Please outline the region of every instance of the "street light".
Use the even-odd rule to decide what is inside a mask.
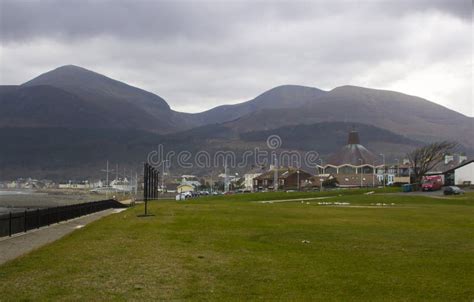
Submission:
[[[300,191],[300,179],[299,174],[300,176],[300,170],[298,170],[296,171],[297,175],[297,190]]]
[[[319,160],[321,168],[323,173],[322,174],[324,174],[325,170],[324,172],[323,161],[321,158]],[[322,173],[318,173],[320,174]]]
[[[162,183],[161,187],[162,193],[164,193],[165,179],[164,180],[165,176],[165,169],[169,160],[163,160],[162,163]]]
[[[400,163],[399,159],[395,159],[397,163],[397,177],[400,177],[399,168]]]
[[[376,168],[375,161],[373,162],[372,175],[372,188],[376,187],[375,186],[375,178]]]
[[[380,154],[383,160],[383,186],[385,189],[385,155],[381,153],[382,154]]]
[[[360,186],[362,189],[363,185],[363,181],[362,177],[363,175],[363,171],[362,164],[363,166],[363,161],[360,157],[359,160],[360,164],[361,162],[360,173],[361,171],[360,176]]]

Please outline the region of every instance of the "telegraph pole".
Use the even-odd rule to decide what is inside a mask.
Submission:
[[[109,195],[109,187],[110,189],[109,180],[109,173],[113,172],[113,170],[110,170],[109,167],[109,162],[107,159],[106,166],[106,170],[102,169],[101,172],[105,172],[106,174],[106,181],[105,185],[106,189],[106,199],[108,199]]]

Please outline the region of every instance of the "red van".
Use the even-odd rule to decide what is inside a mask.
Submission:
[[[422,190],[425,191],[432,191],[439,190],[442,188],[443,184],[443,180],[441,176],[439,175],[435,176],[425,176],[423,179],[422,186]]]

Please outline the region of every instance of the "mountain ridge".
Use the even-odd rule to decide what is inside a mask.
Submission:
[[[163,98],[155,94],[113,79],[90,70],[73,65],[65,65],[40,75],[18,86],[21,92],[25,93],[27,87],[52,86],[75,95],[86,108],[96,108],[97,112],[104,114],[104,120],[110,119],[106,127],[131,128],[165,134],[178,132],[200,126],[217,123],[241,132],[259,130],[268,130],[291,125],[338,121],[370,124],[417,140],[428,141],[443,139],[457,139],[470,148],[474,148],[474,139],[471,133],[474,119],[425,99],[389,90],[383,90],[347,85],[340,86],[328,91],[312,87],[295,85],[281,85],[268,90],[248,101],[230,105],[223,105],[198,113],[187,113],[174,111]],[[26,95],[13,95],[4,92],[15,90],[12,86],[1,86],[0,91],[0,102],[5,102],[5,94],[11,97],[10,104],[22,105]],[[90,114],[86,119],[95,119],[94,111],[90,109],[76,112],[79,114]],[[38,103],[44,102],[44,106],[50,106],[46,95]],[[15,126],[14,114],[9,117],[10,125]],[[51,116],[53,126],[61,126],[53,122],[58,116]],[[85,127],[82,125],[64,124],[68,126]]]
[[[279,135],[283,141],[282,148],[300,151],[316,150],[324,155],[334,152],[344,143],[350,125],[357,125],[364,144],[376,154],[382,152],[389,158],[400,158],[413,148],[430,141],[446,139],[459,141],[468,152],[474,153],[473,119],[424,99],[396,92],[346,85],[327,91],[312,87],[295,85],[280,85],[264,92],[249,101],[236,104],[219,106],[203,112],[194,114],[174,111],[165,100],[156,94],[126,84],[77,66],[66,66],[41,75],[21,85],[10,85],[0,86],[0,174],[0,179],[29,176],[60,178],[67,177],[73,178],[99,174],[100,168],[106,160],[123,163],[130,167],[137,167],[157,145],[162,144],[172,151],[202,151],[230,150],[241,152],[246,148],[265,147],[267,137],[271,134]]]

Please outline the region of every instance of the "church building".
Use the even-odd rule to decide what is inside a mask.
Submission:
[[[377,163],[377,157],[360,143],[359,135],[357,131],[351,130],[348,136],[347,144],[341,148],[338,152],[329,157],[326,163],[318,166],[319,174],[326,175],[332,175],[337,178],[340,187],[346,187],[377,186],[381,184],[377,177],[376,172],[377,168],[384,167],[380,160]]]

